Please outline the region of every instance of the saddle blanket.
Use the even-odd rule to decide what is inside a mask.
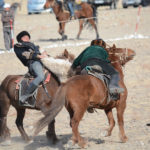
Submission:
[[[22,77],[15,81],[16,84],[17,82],[16,86],[16,90],[19,90],[19,96],[18,94],[19,98],[19,105],[29,107],[35,107],[37,94],[38,90],[41,85],[35,90],[27,100],[28,103],[21,103],[20,101],[20,97],[24,95],[25,95],[26,90],[28,87],[30,83],[35,78],[27,77],[22,76]],[[50,80],[50,73],[48,73],[44,82],[44,84],[47,84]]]

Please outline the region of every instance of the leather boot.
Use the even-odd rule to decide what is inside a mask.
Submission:
[[[115,74],[111,76],[111,79],[109,85],[109,90],[111,94],[114,94],[119,93],[117,94],[124,92],[124,89],[118,86],[120,85],[118,85],[119,79],[119,74]]]
[[[27,93],[25,95],[21,96],[20,101],[20,102],[25,103],[26,103],[26,100],[31,96],[32,96],[34,91],[35,91],[38,86],[32,83],[30,83],[30,84],[25,93]]]

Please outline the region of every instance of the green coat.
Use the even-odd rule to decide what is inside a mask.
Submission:
[[[108,54],[106,50],[102,47],[98,46],[90,46],[86,48],[74,61],[72,65],[73,68],[75,68],[80,65],[84,63],[86,61],[91,58],[96,58],[100,59],[109,63],[110,61],[108,59]]]

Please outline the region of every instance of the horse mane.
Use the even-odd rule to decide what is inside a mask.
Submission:
[[[63,2],[62,1],[58,1],[54,0],[55,3],[59,6],[60,10],[64,11],[63,10]]]

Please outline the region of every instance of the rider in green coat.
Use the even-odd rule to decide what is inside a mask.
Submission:
[[[103,73],[104,73],[110,76],[109,89],[110,93],[114,94],[119,93],[125,92],[124,91],[124,89],[120,87],[118,83],[120,79],[118,71],[113,67],[108,59],[109,56],[106,50],[105,51],[106,45],[106,43],[101,39],[96,39],[98,40],[94,40],[91,42],[91,46],[87,47],[74,61],[72,65],[72,69],[74,70],[75,69],[79,66],[81,67],[81,70],[87,67],[87,66],[89,67],[95,65],[99,65],[102,69]]]

